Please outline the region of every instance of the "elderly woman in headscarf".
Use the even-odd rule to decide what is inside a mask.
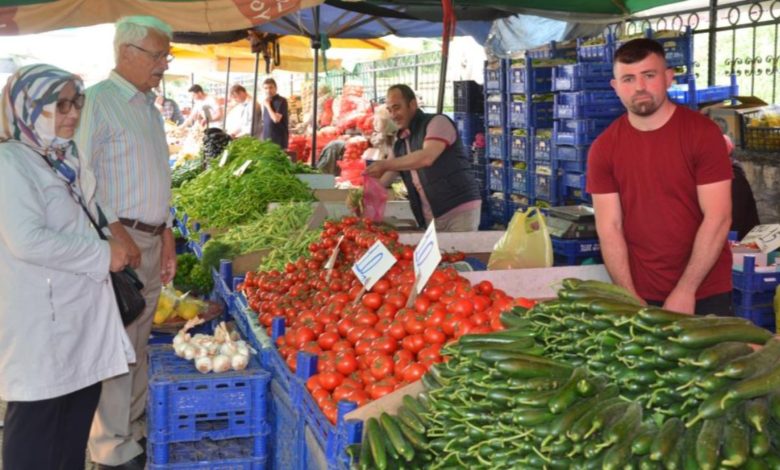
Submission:
[[[23,67],[10,77],[0,96],[0,399],[7,401],[2,451],[3,467],[10,470],[84,468],[87,437],[101,391],[101,380],[128,372],[128,364],[136,359],[124,330],[108,272],[122,270],[128,263],[127,251],[119,242],[101,240],[86,211],[97,221],[100,214],[95,201],[94,177],[81,165],[72,139],[84,101],[83,84],[77,76],[45,64]]]

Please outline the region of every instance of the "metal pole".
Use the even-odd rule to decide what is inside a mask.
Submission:
[[[414,70],[414,88],[415,92],[416,92],[418,88],[419,74],[419,56],[417,53],[414,57],[415,61]]]
[[[191,113],[194,107],[194,96],[195,95],[191,94],[191,105],[190,107],[191,111],[190,111]],[[192,87],[195,83],[194,73],[195,72],[191,73],[191,85]]]
[[[717,0],[710,0],[709,19],[710,17],[710,28],[708,40],[708,86],[714,86],[716,78],[716,64],[717,46],[716,42],[717,12]],[[690,70],[689,73],[693,74]]]
[[[317,152],[317,130],[318,86],[318,79],[319,69],[318,64],[320,44],[320,7],[316,6],[314,12],[314,33],[311,39],[313,49],[315,53],[314,60],[314,78],[312,124],[312,157],[311,166],[316,168]]]
[[[255,56],[254,78],[253,89],[253,94],[252,96],[254,101],[257,102],[258,80],[260,53],[256,51]],[[252,109],[252,114],[251,135],[254,136],[256,129],[256,114],[257,106],[253,104]]]
[[[162,84],[162,94],[165,99],[166,97],[166,85],[164,76],[163,75]]]
[[[228,57],[227,66],[226,80],[225,89],[225,102],[223,112],[223,130],[227,129],[226,128],[226,124],[227,112],[229,97],[230,82],[231,61],[231,57]]]
[[[449,39],[445,38],[443,43],[442,54],[440,69],[439,87],[438,89],[437,114],[441,114],[443,111],[444,99],[446,84],[449,45],[448,43]]]

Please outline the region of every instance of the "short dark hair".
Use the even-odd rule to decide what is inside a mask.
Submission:
[[[404,99],[407,104],[411,102],[412,100],[416,100],[416,96],[414,92],[408,85],[402,84],[396,84],[388,87],[387,93],[393,90],[398,90],[402,95]]]
[[[632,64],[644,60],[649,54],[655,54],[665,59],[665,52],[662,45],[658,42],[652,39],[646,38],[638,38],[629,41],[620,46],[616,51],[614,55],[614,62],[620,62],[626,64]]]
[[[276,81],[272,78],[268,78],[264,80],[263,84],[266,85],[266,84],[271,85],[278,88]]]
[[[246,88],[239,84],[235,84],[231,87],[230,92],[231,94],[238,93],[246,93]]]
[[[188,91],[192,93],[202,93],[204,92],[203,87],[197,84],[195,84],[191,86]]]

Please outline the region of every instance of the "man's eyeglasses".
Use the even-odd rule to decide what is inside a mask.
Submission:
[[[78,94],[72,99],[61,99],[56,102],[56,108],[59,113],[64,115],[70,112],[72,107],[76,107],[76,110],[81,110],[85,103],[85,94]]]
[[[157,62],[163,59],[168,63],[174,60],[174,56],[168,52],[158,52],[156,53],[131,43],[128,44],[128,45],[141,51],[145,53],[155,62]]]

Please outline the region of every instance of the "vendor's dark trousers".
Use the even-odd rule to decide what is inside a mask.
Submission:
[[[695,306],[695,315],[703,315],[712,314],[722,316],[733,316],[734,314],[732,306],[732,292],[726,292],[697,300]],[[662,306],[664,302],[660,301],[647,300],[647,304],[655,306]]]
[[[60,397],[45,400],[29,402],[9,402],[4,420],[4,432],[2,450],[3,470],[84,470],[85,454],[90,429],[101,392],[101,382],[91,386]]]

